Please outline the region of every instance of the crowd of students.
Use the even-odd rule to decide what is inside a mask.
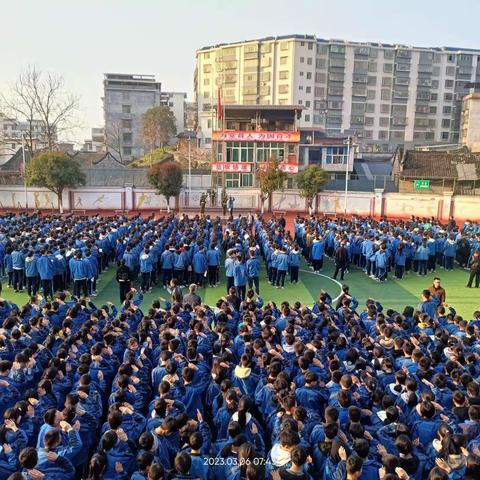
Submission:
[[[296,219],[294,238],[287,232],[284,218],[237,217],[222,225],[219,219],[178,217],[148,218],[65,218],[9,215],[0,218],[0,249],[15,259],[11,288],[21,289],[27,275],[26,258],[35,258],[37,271],[36,290],[22,306],[0,297],[0,446],[0,479],[134,479],[321,480],[480,479],[480,311],[465,319],[445,304],[445,291],[438,285],[422,292],[420,303],[397,312],[373,298],[360,305],[346,285],[337,299],[322,291],[314,305],[303,305],[287,297],[280,305],[259,297],[260,262],[265,262],[269,281],[281,288],[287,278],[296,282],[302,253],[317,272],[321,269],[324,254],[334,258],[340,274],[353,265],[378,270],[379,264],[352,247],[357,235],[387,251],[395,240],[406,241],[413,234],[427,237],[443,235],[435,223],[418,222],[331,221],[324,219]],[[96,277],[116,260],[121,303],[94,304]],[[207,280],[213,288],[220,283],[219,267],[224,251],[227,293],[213,305],[203,304],[195,286]],[[172,301],[156,300],[149,306],[131,283],[138,274],[145,292],[158,282],[171,289]],[[477,239],[467,228],[447,228],[448,236]],[[184,295],[181,286],[191,282],[188,294]],[[344,249],[342,264],[337,258],[339,249]],[[67,285],[73,286],[74,293],[64,290]]]

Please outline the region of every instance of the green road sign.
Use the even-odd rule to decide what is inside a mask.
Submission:
[[[415,190],[429,190],[430,188],[430,180],[414,180],[414,186]]]

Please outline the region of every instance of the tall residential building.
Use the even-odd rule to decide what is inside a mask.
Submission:
[[[32,145],[37,151],[48,147],[48,142],[44,132],[45,132],[42,120],[33,120],[31,123],[26,121],[19,121],[0,114],[0,164],[4,163],[18,151],[22,146],[22,133],[26,139],[32,136]]]
[[[468,148],[473,152],[480,152],[480,93],[475,93],[466,96],[463,101],[462,117],[461,122],[460,143]]]
[[[182,132],[185,130],[186,116],[186,100],[187,94],[184,92],[161,92],[161,104],[169,107],[173,113],[175,117],[175,119],[177,134]]]
[[[104,76],[104,94],[103,99],[105,127],[105,139],[108,150],[115,154],[122,163],[126,163],[134,157],[139,159],[146,151],[146,147],[141,134],[141,116],[150,108],[161,105],[161,83],[156,81],[154,75],[115,74],[107,72]]]
[[[354,134],[365,151],[389,151],[399,144],[457,143],[459,139],[462,97],[473,92],[474,83],[480,81],[480,50],[445,47],[430,48],[374,43],[364,43],[321,39],[308,35],[288,35],[206,47],[196,52],[195,89],[201,145],[207,147],[211,144],[212,130],[217,129],[216,110],[220,94],[222,104],[299,105],[305,106],[299,126],[324,131],[327,136]]]

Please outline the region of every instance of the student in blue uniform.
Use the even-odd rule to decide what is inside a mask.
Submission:
[[[301,253],[298,245],[295,244],[290,252],[288,256],[289,269],[290,273],[290,282],[297,284],[299,279],[299,272],[301,261]]]
[[[54,271],[53,260],[47,249],[42,249],[36,263],[37,268],[43,293],[46,299],[50,299],[53,300],[53,279]]]
[[[37,257],[35,256],[33,251],[29,251],[25,259],[25,271],[26,283],[27,291],[29,296],[36,296],[38,289],[39,283],[39,279],[37,267]]]
[[[260,291],[259,285],[259,281],[260,261],[256,255],[254,250],[249,250],[248,257],[246,264],[246,270],[248,281],[248,285],[249,289],[254,288],[256,294],[259,295]]]
[[[213,288],[217,286],[219,282],[220,253],[217,246],[212,242],[209,247],[206,253],[206,257],[208,273],[208,280],[209,286]]]
[[[234,286],[237,292],[238,297],[243,301],[245,297],[247,278],[246,267],[245,263],[241,254],[236,256],[233,273],[234,275]]]

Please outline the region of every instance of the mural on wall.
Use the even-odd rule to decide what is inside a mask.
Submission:
[[[166,201],[164,197],[160,195],[155,194],[154,191],[135,191],[134,209],[142,209],[140,208],[149,209],[166,209],[167,207]],[[172,208],[175,204],[175,199],[170,197],[170,207]]]
[[[73,191],[73,209],[120,209],[122,202],[122,196],[121,192],[110,192],[106,193],[89,191],[88,192],[78,191]]]
[[[301,197],[296,193],[284,192],[279,193],[274,193],[272,196],[272,208],[276,210],[305,210],[305,199]]]
[[[318,211],[328,213],[343,213],[345,209],[345,200],[344,196],[321,195],[319,198],[319,202]],[[370,214],[371,202],[371,195],[363,197],[355,196],[350,195],[347,199],[347,212],[362,215],[366,215]]]
[[[409,217],[412,215],[424,216],[428,217],[432,216],[436,217],[438,213],[438,199],[434,197],[422,198],[418,196],[414,197],[401,197],[397,195],[394,197],[386,197],[385,213],[387,216],[400,217]]]

